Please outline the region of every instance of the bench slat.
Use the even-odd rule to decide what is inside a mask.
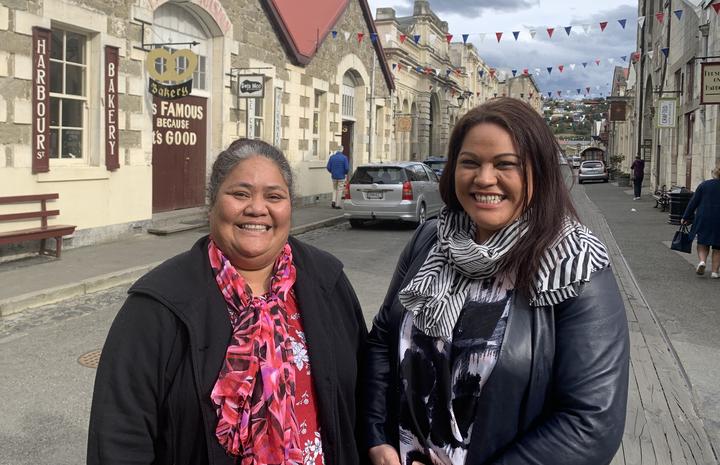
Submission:
[[[70,235],[74,232],[76,226],[68,225],[55,225],[44,228],[34,228],[21,230],[9,231],[0,233],[0,244],[6,244],[18,242],[18,239],[27,240],[34,240],[48,238],[52,238],[61,236]]]
[[[25,212],[21,213],[3,214],[0,215],[0,221],[5,221],[25,219],[38,218],[53,216],[59,216],[59,210],[47,210],[45,211]]]
[[[30,195],[10,196],[0,196],[0,204],[9,204],[16,203],[58,199],[59,197],[59,193],[48,193],[46,194],[34,194]]]

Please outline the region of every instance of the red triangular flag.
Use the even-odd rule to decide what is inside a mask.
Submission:
[[[664,20],[665,13],[661,12],[659,12],[654,15],[660,24],[663,24]]]
[[[526,68],[527,69],[523,69],[523,74],[525,74],[525,75],[529,74],[529,70]]]
[[[407,35],[403,34],[402,33],[399,37],[399,39],[402,45],[407,38]]]
[[[364,33],[360,32],[358,33],[357,34],[357,38],[359,43],[361,43],[364,37]]]
[[[492,67],[489,71],[490,76],[493,77],[495,74],[496,70],[493,68]]]
[[[496,32],[496,37],[498,42],[500,42],[501,38],[503,34],[503,32]]]
[[[554,28],[547,28],[547,33],[548,31],[549,38],[553,38],[552,37],[554,31]]]
[[[600,65],[600,61],[602,61],[600,59],[596,59],[595,61],[596,65],[600,66],[598,65]]]
[[[599,23],[602,32],[606,28],[608,23],[607,21],[604,21]]]
[[[720,14],[720,3],[715,3],[711,5],[713,7],[717,14]]]
[[[529,98],[532,98],[534,94],[535,93],[531,92],[529,94]]]
[[[453,35],[451,34],[446,34],[446,39],[448,43],[448,45],[451,41],[453,37]]]
[[[563,72],[564,66],[565,65],[558,65],[558,68],[561,73]]]

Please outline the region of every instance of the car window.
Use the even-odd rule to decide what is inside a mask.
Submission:
[[[427,165],[433,169],[436,169],[443,170],[446,164],[446,160],[429,160],[424,162]]]
[[[582,167],[585,168],[601,168],[604,166],[602,162],[596,161],[587,161],[582,163]]]
[[[437,174],[426,166],[427,167],[424,167],[427,174],[431,182],[439,182],[439,178],[438,178]]]
[[[423,166],[419,164],[415,164],[408,167],[411,172],[413,177],[412,181],[429,181],[429,178]]]
[[[350,181],[350,184],[371,184],[375,183],[380,184],[401,184],[407,180],[406,174],[402,168],[398,167],[377,167],[372,166],[368,167],[361,167],[357,168]]]

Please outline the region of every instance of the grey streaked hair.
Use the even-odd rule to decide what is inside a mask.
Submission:
[[[255,139],[240,138],[231,143],[229,147],[218,155],[213,164],[208,187],[209,204],[212,209],[216,201],[219,189],[222,184],[231,171],[241,162],[254,156],[258,156],[263,157],[275,163],[282,175],[287,185],[292,200],[293,197],[293,174],[289,163],[283,152],[270,144],[261,140]]]
[[[720,179],[720,165],[718,165],[712,170],[712,174],[715,178]]]

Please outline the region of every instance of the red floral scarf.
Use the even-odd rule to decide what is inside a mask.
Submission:
[[[218,285],[227,303],[233,332],[223,365],[210,397],[217,408],[218,420],[216,435],[222,447],[230,454],[241,457],[241,465],[288,464],[302,464],[302,453],[298,423],[295,413],[295,375],[286,309],[286,301],[295,281],[296,273],[289,244],[285,245],[276,262],[269,293],[255,298],[239,273],[211,240],[208,247],[209,258]]]

